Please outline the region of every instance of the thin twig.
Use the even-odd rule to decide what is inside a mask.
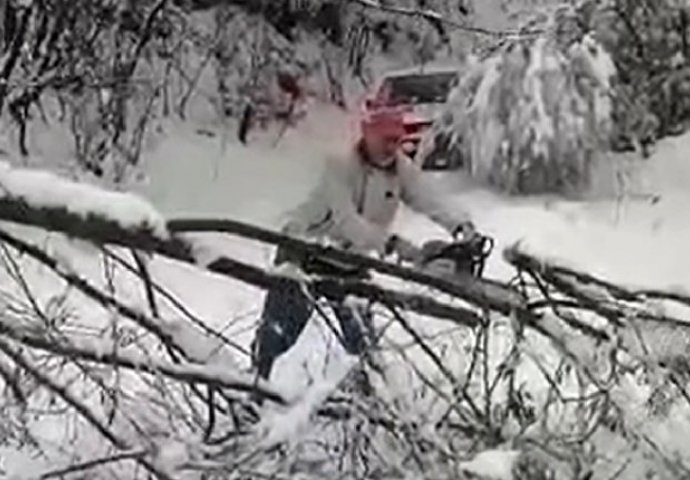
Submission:
[[[69,391],[66,387],[56,383],[31,364],[20,351],[4,340],[0,338],[0,349],[18,365],[29,373],[40,383],[57,395],[70,406],[105,438],[117,448],[120,450],[131,450],[126,441],[117,436],[102,422],[96,416],[90,409],[74,396]],[[135,460],[147,469],[152,475],[161,480],[175,480],[149,461],[143,458],[135,458]]]
[[[166,345],[172,346],[178,351],[184,353],[184,349],[176,344],[174,337],[160,327],[160,323],[124,304],[114,297],[103,292],[75,273],[69,271],[55,259],[39,248],[7,233],[0,229],[0,240],[7,243],[17,250],[30,256],[52,270],[66,282],[79,290],[88,297],[107,308],[114,308],[118,313],[131,320],[153,334]]]
[[[439,370],[450,383],[456,393],[459,389],[457,379],[448,369],[437,355],[420,336],[394,306],[390,305],[388,307],[396,320],[405,330],[409,334],[413,337],[416,342],[425,353],[433,362]],[[469,406],[477,420],[482,420],[482,415],[480,410],[469,395],[464,390],[460,389],[460,393],[462,393],[463,399]]]
[[[250,355],[250,352],[244,347],[230,339],[221,333],[210,327],[201,319],[194,314],[178,299],[172,293],[155,281],[151,280],[151,288],[159,295],[167,300],[181,313],[190,321],[201,329],[206,333],[219,340],[224,344],[246,355]],[[102,247],[105,253],[127,270],[136,275],[141,275],[141,271],[131,265],[121,257],[106,247]]]
[[[103,457],[45,473],[38,477],[41,480],[48,480],[52,478],[62,478],[68,475],[92,469],[106,464],[115,463],[125,460],[140,459],[148,455],[147,450],[135,450],[128,452],[123,452],[113,455]]]
[[[258,381],[250,375],[234,374],[226,370],[214,369],[195,364],[172,364],[127,354],[123,352],[116,353],[109,349],[105,349],[94,346],[83,345],[60,338],[44,338],[26,330],[14,327],[7,323],[0,322],[0,332],[28,346],[50,352],[61,356],[108,365],[114,365],[142,372],[153,374],[162,374],[177,380],[189,383],[195,383],[248,392],[252,392],[281,404],[288,403],[279,392],[264,381]]]

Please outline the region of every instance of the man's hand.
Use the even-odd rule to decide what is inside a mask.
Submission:
[[[411,242],[396,235],[392,235],[387,242],[385,252],[387,256],[393,253],[397,253],[398,257],[402,260],[417,265],[421,263],[423,258],[422,251],[415,245]]]
[[[476,229],[472,221],[466,221],[457,226],[453,232],[453,236],[456,237],[460,234],[462,234],[463,239],[468,240],[474,237],[477,233]]]

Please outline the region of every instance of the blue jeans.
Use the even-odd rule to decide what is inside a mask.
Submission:
[[[261,321],[253,345],[253,363],[261,377],[268,379],[274,363],[278,357],[289,350],[297,341],[314,311],[312,301],[298,285],[286,279],[267,292],[264,304]],[[352,355],[359,355],[366,349],[371,331],[371,315],[368,306],[346,304],[344,296],[326,296],[339,323],[341,331],[341,342],[345,350]],[[279,250],[276,256],[275,264],[296,260],[307,273],[327,273],[333,275],[353,276],[352,271],[344,271],[332,265],[322,263],[306,262],[304,258],[290,259],[284,251]],[[362,272],[357,272],[353,274],[361,279]]]

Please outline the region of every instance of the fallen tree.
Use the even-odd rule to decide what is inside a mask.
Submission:
[[[602,466],[597,461],[612,441],[630,456],[639,446],[656,461],[653,467],[682,476],[687,470],[682,461],[669,461],[669,452],[655,444],[621,396],[626,390],[626,379],[642,368],[654,379],[652,398],[690,405],[685,387],[690,376],[685,354],[690,325],[685,315],[660,311],[659,302],[690,307],[690,296],[681,293],[624,287],[540,256],[519,243],[506,250],[503,258],[516,269],[513,281],[434,275],[294,238],[240,222],[214,219],[165,219],[139,198],[77,185],[54,176],[4,167],[1,172],[0,237],[4,261],[27,297],[28,315],[3,296],[6,315],[0,322],[0,375],[18,400],[26,402],[33,394],[13,373],[18,367],[59,397],[117,448],[116,459],[137,461],[159,478],[171,478],[182,472],[205,472],[229,475],[266,475],[291,470],[329,477],[341,460],[333,450],[324,451],[315,465],[305,450],[282,456],[277,451],[296,448],[308,440],[292,438],[291,430],[280,433],[280,425],[305,415],[314,435],[354,457],[343,467],[354,473],[374,475],[372,468],[395,477],[401,465],[419,472],[432,467],[437,472],[478,471],[463,455],[510,445],[515,453],[508,468],[519,478],[545,478],[549,470],[585,479],[588,474],[633,469],[623,461]],[[368,298],[387,312],[400,335],[387,337],[392,346],[382,351],[391,362],[406,365],[417,380],[399,393],[415,409],[381,395],[352,392],[348,374],[316,399],[288,398],[275,388],[229,366],[210,364],[188,344],[196,339],[218,339],[222,349],[233,342],[174,304],[183,317],[171,324],[161,312],[158,298],[170,300],[171,295],[147,268],[157,255],[263,289],[293,281],[318,294],[333,293]],[[126,347],[109,340],[87,342],[63,328],[60,319],[40,306],[18,266],[28,258],[44,267],[71,288],[132,326],[138,340]],[[298,253],[357,265],[403,282],[404,288],[391,288],[378,281],[347,281],[320,276],[296,277],[240,261],[227,252],[209,250],[192,237],[205,232],[222,233],[293,250]],[[142,279],[150,312],[145,314],[83,275],[9,224],[29,226],[91,243],[114,259],[113,248],[134,251],[135,265],[120,259],[127,272]],[[147,437],[129,405],[142,404],[140,394],[130,398],[129,387],[117,386],[115,395],[97,372],[110,367],[147,388],[147,398],[189,423],[178,434],[194,444],[178,462],[159,468],[167,441]],[[76,370],[107,399],[110,405],[101,416],[87,400],[80,400],[59,371],[37,360],[45,355]],[[450,358],[443,341],[428,334],[425,326],[440,320],[462,329]],[[259,394],[279,406],[276,418],[260,416],[241,393]],[[532,364],[542,376],[526,384],[522,374]],[[349,437],[367,429],[372,439],[362,443]],[[181,429],[158,419],[156,429]],[[153,405],[141,415],[157,419]],[[152,354],[161,347],[171,360]],[[448,300],[442,301],[432,292],[442,292]],[[385,447],[383,458],[373,452]],[[10,253],[21,252],[23,261]],[[420,293],[419,286],[433,293]]]

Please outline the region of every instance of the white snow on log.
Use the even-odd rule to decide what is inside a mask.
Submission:
[[[168,237],[165,219],[151,204],[141,197],[132,193],[107,190],[89,184],[75,182],[46,171],[35,169],[14,167],[3,160],[0,164],[0,198],[19,199],[36,208],[64,208],[70,213],[85,217],[93,215],[115,222],[125,229],[143,228],[162,238]]]

